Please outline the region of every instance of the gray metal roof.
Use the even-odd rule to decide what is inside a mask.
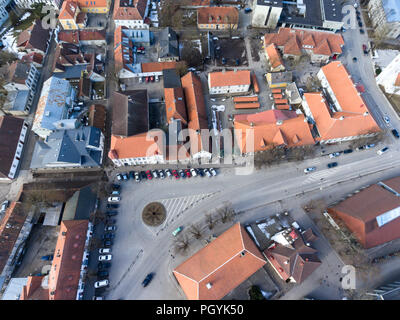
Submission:
[[[159,54],[159,58],[172,57],[179,57],[179,51],[178,40],[176,32],[171,28],[169,27],[165,27],[167,28],[162,29],[160,33],[159,34],[159,43],[160,49]]]
[[[261,5],[277,7],[282,7],[283,5],[283,0],[257,0],[257,5]]]

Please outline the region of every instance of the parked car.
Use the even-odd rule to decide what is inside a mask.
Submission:
[[[136,182],[140,182],[141,180],[140,176],[138,172],[135,172],[135,180]]]
[[[178,174],[177,170],[172,170],[172,173],[175,178],[175,179],[179,179],[180,177],[179,172]]]
[[[103,296],[94,296],[93,295],[92,300],[105,300]]]
[[[129,176],[128,173],[123,173],[122,176],[123,176],[123,180],[129,180]]]
[[[353,62],[357,62],[358,58],[357,60],[357,57],[353,57]]]
[[[109,262],[98,262],[98,269],[103,269],[111,267],[111,263]]]
[[[113,240],[111,239],[105,239],[103,242],[103,246],[106,247],[111,247],[113,244]]]
[[[365,149],[369,149],[375,147],[375,144],[368,144],[370,145],[365,145],[364,147]]]
[[[305,169],[304,168],[304,173],[307,173],[312,172],[316,170],[316,167],[309,167]]]
[[[46,255],[41,257],[41,260],[50,261],[52,261],[54,256],[53,254],[49,255]]]
[[[185,175],[189,178],[191,177],[191,174],[189,169],[184,169],[184,171]]]
[[[130,171],[129,174],[129,178],[134,179],[135,177],[135,172],[134,171]]]
[[[360,33],[363,34],[365,33],[364,29],[360,29]]]
[[[340,156],[340,153],[338,152],[333,153],[329,154],[329,156],[330,158],[334,158]]]
[[[105,278],[109,276],[109,272],[105,270],[102,270],[97,272],[97,276],[100,278]]]
[[[151,281],[153,277],[153,273],[150,273],[150,275],[149,273],[143,281],[142,284],[143,287],[146,287]]]
[[[114,211],[116,210],[112,211],[107,211],[106,214],[108,216],[114,216],[118,214],[118,211]]]
[[[165,174],[163,170],[159,169],[161,170],[158,170],[158,174],[162,180],[163,179],[165,178]]]
[[[368,50],[366,45],[364,44],[363,43],[362,47],[364,54],[368,54]]]
[[[119,196],[120,195],[120,191],[118,190],[113,190],[111,194],[111,196]]]
[[[197,171],[200,176],[203,177],[205,176],[204,170],[200,168],[198,168]]]
[[[339,164],[336,162],[331,162],[333,163],[329,163],[327,166],[328,168],[332,168],[337,166]]]
[[[100,254],[110,254],[111,252],[111,248],[100,248],[99,251]]]
[[[377,151],[378,156],[379,155],[381,155],[386,152],[387,152],[389,148],[387,147],[386,147],[382,148],[382,149]]]
[[[114,219],[108,218],[107,220],[106,218],[105,224],[108,225],[114,225],[116,223],[116,219]]]
[[[116,174],[117,178],[119,181],[123,180],[123,178],[122,174],[117,174],[117,176]]]
[[[159,178],[159,176],[156,170],[152,170],[152,174],[154,178]]]
[[[343,151],[344,154],[348,154],[353,152],[353,150],[351,149],[347,149]]]
[[[108,232],[109,231],[114,231],[118,228],[114,225],[110,226],[106,226],[104,230],[104,231]]]
[[[1,205],[0,213],[4,213],[8,207],[10,202],[8,201],[10,200],[5,200]]]
[[[172,233],[173,236],[175,236],[180,233],[183,229],[183,227],[179,226],[181,227],[176,228]]]
[[[113,197],[108,197],[108,202],[118,202],[122,199],[120,197],[116,196],[111,196]]]
[[[168,177],[172,177],[172,173],[171,173],[170,169],[166,169],[165,172]]]
[[[118,184],[112,184],[112,190],[120,190],[121,188],[122,187]]]
[[[111,239],[115,238],[115,233],[108,233],[110,232],[106,233],[102,236],[103,241],[105,239]]]
[[[208,177],[212,177],[212,175],[208,169],[206,168],[205,167],[204,171],[207,176]]]
[[[154,80],[154,76],[151,76],[150,79],[151,82],[154,82],[155,78]]]
[[[390,124],[390,118],[388,116],[384,116],[383,118],[386,124]]]
[[[148,76],[146,77],[145,78],[146,83],[150,82],[149,81],[150,76],[149,78]]]
[[[147,178],[150,180],[154,177],[153,176],[150,170],[147,170],[146,173]]]
[[[361,147],[357,147],[356,150],[357,151],[363,150],[365,147],[366,146],[359,146]]]
[[[107,209],[114,209],[119,208],[119,204],[115,203],[109,203],[106,205]]]
[[[400,138],[400,137],[399,133],[397,129],[392,129],[391,131],[394,137],[398,139]]]
[[[98,258],[99,261],[111,261],[112,259],[112,255],[110,254],[106,255],[100,255]]]
[[[213,168],[210,168],[209,170],[212,175],[212,176],[216,176],[217,175],[217,171]]]
[[[107,287],[109,285],[109,281],[110,280],[106,279],[104,280],[103,280],[95,282],[94,287],[96,288]]]
[[[191,168],[190,171],[191,175],[194,177],[198,176],[197,175],[196,169],[195,168]]]
[[[147,175],[145,171],[141,171],[140,174],[140,178],[145,180],[146,178],[147,180]]]
[[[252,12],[252,9],[250,8],[245,8],[244,11],[246,14]]]
[[[184,170],[180,169],[178,172],[180,176],[180,177],[185,178],[186,178],[186,174],[185,174]]]

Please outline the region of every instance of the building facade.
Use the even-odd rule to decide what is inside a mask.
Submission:
[[[383,70],[376,78],[377,84],[384,87],[385,92],[389,94],[395,94],[400,95],[400,53],[387,67],[383,69]]]
[[[251,78],[249,70],[242,70],[238,71],[212,72],[208,74],[208,80],[209,90],[210,94],[227,94],[244,93],[249,91],[251,83]]]
[[[393,39],[397,39],[400,35],[400,5],[399,1],[393,0],[370,0],[368,4],[368,15],[371,20],[376,32],[382,36]]]

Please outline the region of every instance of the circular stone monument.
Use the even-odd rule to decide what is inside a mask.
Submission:
[[[166,212],[165,208],[162,203],[157,202],[154,202],[147,204],[143,210],[142,215],[142,219],[145,224],[152,227],[159,226],[165,221],[166,217]]]

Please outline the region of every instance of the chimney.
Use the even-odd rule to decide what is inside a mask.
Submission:
[[[250,126],[253,127],[254,127],[254,123],[252,122],[250,122]]]
[[[277,126],[278,124],[278,126],[283,124],[283,121],[282,120],[278,120],[276,123]]]
[[[245,256],[246,251],[242,251],[241,253],[241,257]]]
[[[338,119],[340,120],[344,120],[344,116],[342,116]]]
[[[284,264],[288,264],[289,262],[289,260],[286,260],[285,259]]]
[[[212,288],[212,284],[211,283],[207,283],[206,285],[207,289],[211,290],[210,289]]]
[[[368,116],[369,114],[369,112],[367,111],[366,112],[365,111],[363,115],[365,116]]]

